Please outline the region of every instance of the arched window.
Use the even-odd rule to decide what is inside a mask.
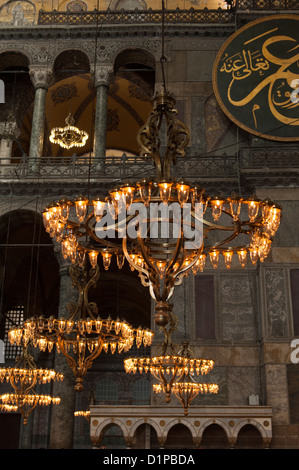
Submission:
[[[150,403],[150,383],[147,379],[143,378],[135,382],[134,387],[134,396],[133,401],[134,399],[134,405],[146,405]]]
[[[119,396],[118,384],[114,381],[110,379],[102,379],[104,380],[100,380],[97,384],[96,391],[96,403],[98,404],[102,404],[103,402],[106,404],[118,402]]]

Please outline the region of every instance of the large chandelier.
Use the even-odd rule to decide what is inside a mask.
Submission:
[[[183,157],[189,141],[189,131],[177,118],[177,112],[174,107],[176,101],[171,94],[163,90],[155,95],[152,101],[153,107],[147,121],[138,134],[141,157],[152,159],[156,169],[156,178],[124,183],[110,190],[105,197],[100,195],[92,199],[82,196],[72,200],[64,198],[48,206],[42,214],[46,231],[60,243],[63,256],[80,265],[87,256],[94,267],[102,257],[104,269],[109,269],[112,256],[116,255],[118,266],[122,267],[124,256],[133,270],[137,270],[143,285],[147,286],[156,304],[155,322],[161,326],[167,324],[170,318],[168,303],[172,296],[175,286],[180,284],[188,273],[204,269],[207,259],[216,270],[222,257],[227,270],[231,267],[234,258],[238,259],[241,266],[245,267],[249,258],[252,264],[264,261],[270,251],[273,238],[280,224],[281,207],[269,200],[261,200],[255,197],[238,197],[234,194],[227,198],[206,194],[201,185],[171,179],[171,165],[179,157]],[[166,120],[167,145],[163,156],[160,152],[162,122]]]
[[[74,126],[75,121],[71,113],[70,113],[65,120],[66,124],[65,128],[57,127],[53,128],[49,137],[49,139],[52,143],[60,145],[62,148],[69,149],[73,147],[83,147],[86,143],[89,136],[87,132],[79,129]]]
[[[1,408],[5,411],[19,411],[23,418],[23,423],[27,425],[28,417],[35,407],[39,405],[47,406],[51,404],[60,404],[60,398],[47,395],[41,395],[36,393],[35,388],[37,384],[46,384],[52,381],[62,381],[64,378],[63,374],[50,369],[37,368],[32,356],[28,353],[27,346],[23,348],[22,355],[17,358],[15,367],[11,368],[0,368],[0,382],[3,383],[5,381],[11,385],[14,391],[13,393],[8,393],[0,395]],[[19,332],[22,337],[25,333],[20,328]]]
[[[70,274],[74,284],[78,289],[79,295],[77,303],[68,304],[69,314],[66,318],[44,317],[45,316],[33,317],[24,322],[22,329],[16,328],[9,331],[9,338],[12,343],[21,344],[30,341],[42,351],[52,351],[54,344],[58,352],[64,355],[75,376],[75,391],[83,391],[83,380],[88,370],[102,351],[116,353],[127,352],[135,343],[138,348],[143,344],[149,347],[153,338],[153,333],[146,329],[134,328],[124,320],[114,319],[110,317],[102,320],[97,313],[97,304],[89,301],[88,292],[91,286],[95,286],[100,274],[98,265],[88,268],[86,262],[83,267],[71,265]]]

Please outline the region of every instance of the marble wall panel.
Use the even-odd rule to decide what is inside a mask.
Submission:
[[[247,276],[233,275],[221,276],[220,282],[219,299],[219,311],[221,330],[221,335],[223,340],[235,342],[244,341],[255,341],[257,338],[257,320],[255,304],[256,297],[253,279]]]
[[[286,365],[267,364],[265,367],[266,393],[266,399],[267,403],[264,403],[268,406],[271,406],[273,410],[273,424],[285,424],[289,422],[289,404],[288,395],[287,376]]]
[[[260,376],[260,371],[258,367],[229,367],[227,372],[228,390],[228,404],[235,406],[245,406],[249,404],[249,395],[257,395],[260,397],[261,393]]]
[[[286,337],[290,335],[290,325],[287,287],[288,283],[287,278],[287,270],[283,268],[266,267],[264,271],[265,293],[265,333],[266,337]]]

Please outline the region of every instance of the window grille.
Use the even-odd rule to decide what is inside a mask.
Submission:
[[[15,306],[6,312],[5,317],[5,332],[4,341],[5,361],[11,360],[15,360],[17,356],[19,356],[22,352],[22,347],[10,343],[8,337],[8,331],[14,327],[22,324],[24,320],[24,306]]]

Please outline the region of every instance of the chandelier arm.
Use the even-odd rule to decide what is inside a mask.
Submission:
[[[33,410],[37,407],[38,403],[38,399],[36,398],[34,401],[34,402],[31,407],[26,403],[25,402],[22,406],[18,405],[18,409],[19,409],[23,418],[24,425],[25,424],[27,424],[29,415],[31,414]]]
[[[81,378],[86,375],[87,370],[91,367],[94,360],[99,356],[102,351],[103,347],[103,340],[98,335],[98,346],[94,349],[92,353],[91,353],[86,357],[84,352],[84,357],[83,362],[81,357],[81,361],[80,367],[82,370],[82,376]]]
[[[93,268],[89,271],[92,273],[91,277],[83,289],[83,303],[84,307],[81,311],[86,314],[86,310],[88,312],[88,316],[93,320],[95,320],[95,318],[90,308],[90,303],[88,298],[88,294],[90,287],[96,287],[97,282],[100,276],[99,264],[96,264],[95,268]],[[81,318],[84,318],[84,314],[83,317]]]
[[[189,143],[190,137],[190,133],[186,126],[180,121],[175,117],[176,111],[172,109],[172,110],[165,114],[167,125],[168,143],[163,162],[163,178],[170,178],[170,167],[171,163],[176,161],[177,156],[185,157],[185,149]],[[180,134],[183,138],[179,138]]]
[[[162,178],[162,163],[161,156],[159,150],[160,145],[159,132],[160,127],[162,121],[161,116],[156,107],[154,107],[149,116],[146,122],[140,129],[137,135],[137,141],[140,147],[140,157],[147,157],[150,155],[156,167],[158,180]]]
[[[182,228],[181,231],[181,235],[178,239],[176,243],[175,253],[174,254],[170,263],[165,272],[165,275],[167,275],[172,268],[176,262],[178,258],[183,244],[183,238],[184,240]],[[184,260],[184,254],[180,263],[181,264],[183,264]]]
[[[147,277],[148,277],[148,272],[143,268],[142,268],[135,263],[131,258],[128,252],[127,245],[127,237],[125,236],[124,235],[122,245],[123,251],[127,260],[129,263],[136,271],[141,272]]]

